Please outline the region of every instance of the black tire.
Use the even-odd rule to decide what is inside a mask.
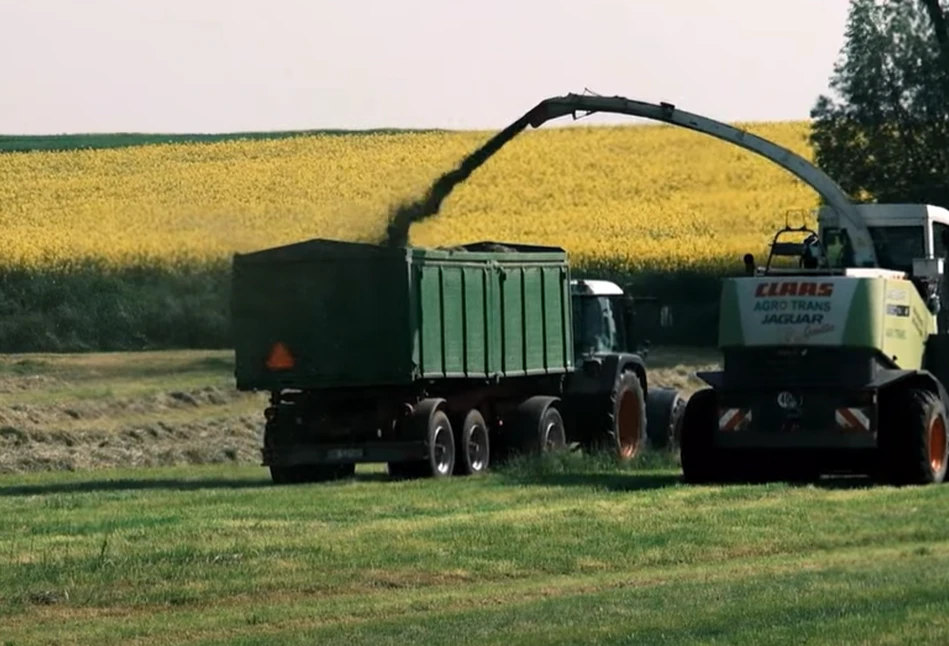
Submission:
[[[408,440],[423,440],[427,451],[426,457],[420,460],[405,461],[389,463],[388,468],[390,476],[400,478],[411,478],[428,477],[441,478],[451,476],[454,470],[456,450],[453,429],[448,417],[442,408],[446,401],[439,398],[429,398],[421,401],[415,408],[411,416],[401,422],[404,426],[399,433]]]
[[[273,465],[269,468],[272,482],[277,485],[322,482],[352,477],[355,473],[355,463],[342,464],[293,465],[289,466]],[[301,439],[294,437],[292,430],[278,424],[276,420],[270,420],[265,426],[263,442],[265,448],[278,448],[282,446],[292,446]]]
[[[882,396],[878,448],[878,479],[892,485],[909,485],[938,484],[945,481],[949,462],[947,447],[947,413],[939,397],[927,390],[918,388],[901,388]]]
[[[647,435],[650,446],[657,449],[666,449],[673,450],[678,447],[681,418],[685,408],[686,402],[675,389],[653,387],[649,391],[646,402],[647,430]]]
[[[601,420],[591,435],[587,435],[583,447],[585,451],[593,453],[608,452],[622,461],[632,460],[640,454],[648,441],[646,404],[641,382],[634,371],[622,371],[618,376],[610,393],[594,405],[593,418]]]
[[[388,475],[394,479],[416,479],[426,477],[427,473],[427,463],[424,461],[401,461],[397,462],[388,462],[387,467]]]
[[[484,473],[488,470],[490,459],[490,435],[488,427],[482,414],[476,409],[472,409],[456,428],[456,435],[455,442],[457,449],[454,469],[456,474],[463,475],[476,475]]]
[[[692,395],[687,403],[682,417],[681,432],[680,460],[682,469],[683,481],[690,484],[708,484],[722,481],[725,467],[722,463],[721,453],[714,444],[714,435],[718,427],[716,395],[712,388],[705,388]]]
[[[272,481],[276,484],[288,484],[324,482],[353,477],[355,473],[355,464],[351,463],[338,464],[297,465],[291,466],[271,466],[270,469]]]
[[[553,397],[535,396],[521,403],[514,412],[513,436],[508,439],[508,456],[518,453],[528,454],[537,453],[548,453],[566,448],[566,428],[562,417],[556,406],[559,400]]]

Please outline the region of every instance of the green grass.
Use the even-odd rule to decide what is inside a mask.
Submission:
[[[191,644],[577,644],[751,644],[778,643],[945,644],[949,638],[949,499],[943,486],[895,489],[842,480],[809,487],[785,486],[687,487],[679,484],[676,470],[656,459],[625,470],[603,462],[574,458],[516,465],[486,478],[391,482],[372,467],[350,482],[272,487],[263,468],[234,466],[32,475],[0,478],[0,643]]]
[[[0,135],[0,153],[40,151],[64,151],[80,149],[100,149],[172,143],[212,142],[248,139],[256,140],[277,139],[306,136],[326,136],[387,134],[417,132],[437,132],[433,129],[425,130],[381,128],[362,130],[324,129],[285,131],[236,132],[232,133],[175,133],[171,134],[151,133],[92,133],[37,135]]]

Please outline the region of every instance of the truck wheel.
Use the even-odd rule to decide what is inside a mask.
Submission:
[[[885,402],[889,409],[881,416],[879,451],[884,479],[891,484],[937,484],[945,481],[949,459],[947,452],[947,413],[939,397],[927,390],[916,388],[905,388],[894,392]]]
[[[663,388],[651,388],[647,396],[646,406],[647,424],[647,435],[650,445],[658,449],[674,449],[678,446],[680,422],[686,403],[675,389]]]
[[[717,430],[716,405],[715,391],[711,388],[704,388],[690,397],[682,417],[680,456],[683,479],[688,484],[706,484],[720,481],[723,469],[719,453],[714,444],[714,434]]]
[[[558,398],[540,396],[530,398],[519,405],[515,412],[514,437],[511,438],[511,448],[518,452],[527,453],[546,453],[560,450],[566,447],[566,431],[563,419],[555,404]]]
[[[459,427],[455,441],[457,448],[457,454],[455,460],[455,472],[461,475],[475,475],[483,473],[488,469],[490,453],[489,431],[483,416],[477,409],[472,409],[466,416]]]

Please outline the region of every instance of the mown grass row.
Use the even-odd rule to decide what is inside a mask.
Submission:
[[[654,460],[625,468],[576,457],[517,465],[485,478],[394,482],[374,470],[341,483],[275,487],[260,467],[225,467],[35,475],[0,479],[0,624],[7,643],[265,644],[532,643],[574,644],[945,643],[948,637],[949,500],[942,487],[892,489],[839,480],[814,486],[686,487],[669,464]]]

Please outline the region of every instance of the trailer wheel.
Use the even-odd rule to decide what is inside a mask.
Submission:
[[[471,409],[458,427],[456,440],[457,454],[455,460],[455,472],[461,475],[477,475],[487,471],[490,457],[490,444],[488,427],[482,414],[476,409]]]
[[[692,395],[688,401],[682,416],[680,456],[683,479],[688,484],[706,484],[720,481],[724,468],[720,453],[714,445],[714,434],[717,428],[715,391],[711,388],[705,388]]]
[[[559,400],[553,397],[535,396],[524,401],[517,407],[514,417],[514,436],[510,438],[510,448],[516,452],[529,453],[546,453],[560,450],[566,447],[566,431],[564,421],[556,405]]]
[[[650,388],[646,401],[647,427],[647,436],[650,444],[657,449],[668,449],[673,450],[678,446],[682,415],[686,406],[686,402],[674,388]]]
[[[946,411],[940,399],[930,391],[918,388],[902,388],[885,398],[886,411],[883,415],[879,433],[880,440],[878,450],[881,461],[882,476],[891,484],[937,484],[945,481],[949,464],[949,436]]]
[[[270,466],[271,479],[276,484],[287,484],[323,482],[353,477],[355,473],[355,463],[345,463],[343,464],[327,464],[280,466]]]
[[[412,460],[388,463],[389,476],[396,478],[446,477],[452,475],[454,470],[456,449],[453,429],[448,417],[443,408],[445,400],[438,398],[430,398],[421,401],[415,408],[412,414],[400,423],[405,425],[400,429],[400,435],[406,439],[417,441],[422,440],[426,447],[426,456],[419,460]]]

